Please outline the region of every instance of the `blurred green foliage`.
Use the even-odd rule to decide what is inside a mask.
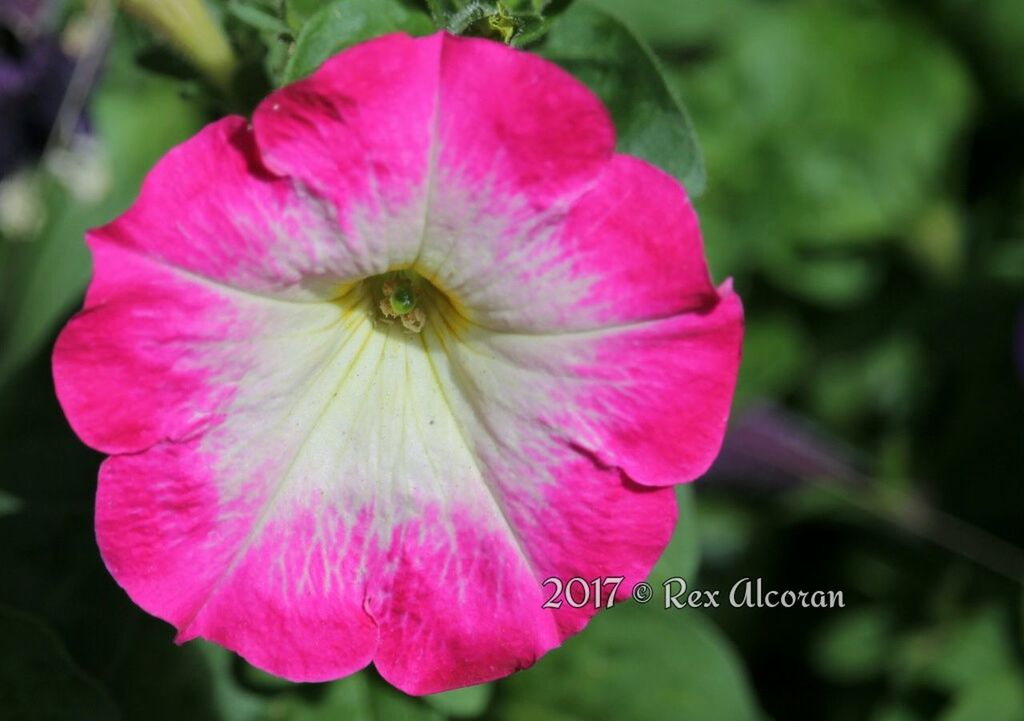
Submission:
[[[332,3],[310,16],[296,38],[294,50],[281,78],[282,82],[290,82],[310,74],[325,60],[343,48],[388,32],[403,31],[413,35],[428,35],[436,29],[427,14],[408,9],[396,0],[347,0],[346,2]]]
[[[0,464],[6,471],[0,490],[0,637],[0,719],[374,720],[407,719],[760,719],[1012,721],[1024,718],[1024,597],[1021,592],[1024,395],[1012,352],[1024,302],[1024,17],[1019,0],[595,0],[591,3],[536,0],[220,0],[210,3],[243,62],[230,96],[215,89],[141,27],[119,20],[101,80],[90,103],[101,173],[110,181],[91,196],[46,165],[22,178],[41,200],[38,224],[0,237]],[[441,27],[505,40],[553,59],[595,89],[615,117],[621,150],[640,155],[681,179],[695,198],[714,276],[733,276],[748,309],[747,337],[733,425],[765,401],[789,408],[850,453],[860,470],[840,479],[794,471],[791,485],[768,484],[767,474],[793,462],[772,443],[739,478],[716,475],[679,492],[680,526],[650,582],[681,576],[702,588],[728,590],[739,578],[761,576],[774,588],[844,590],[846,609],[660,609],[623,603],[528,670],[497,683],[420,699],[404,698],[370,670],[333,684],[293,685],[265,675],[223,649],[198,641],[176,648],[170,628],[137,610],[106,574],[92,540],[92,502],[98,457],[75,440],[53,398],[47,358],[55,329],[79,301],[90,269],[81,234],[125,209],[154,160],[205,122],[227,111],[247,112],[270,88],[308,73],[333,52],[392,29],[424,34]],[[69,1],[63,17],[70,27],[85,5]]]
[[[705,182],[704,161],[689,119],[664,77],[657,60],[643,41],[617,19],[583,3],[576,3],[555,21],[537,50],[582,80],[599,96],[611,113],[618,135],[618,150],[657,164],[683,182],[691,194],[698,195],[703,191]]]

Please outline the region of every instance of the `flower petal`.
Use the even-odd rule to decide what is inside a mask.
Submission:
[[[680,183],[644,161],[626,156],[614,156],[587,190],[567,203],[555,204],[543,211],[530,210],[515,196],[484,183],[468,184],[453,179],[436,185],[429,223],[417,269],[450,295],[461,311],[476,323],[494,330],[540,334],[585,330],[667,317],[677,313],[707,310],[720,300],[706,268],[697,218]]]
[[[742,333],[742,305],[727,283],[715,303],[699,310],[645,322],[586,331],[532,334],[497,332],[485,327],[451,321],[452,311],[444,316],[450,338],[444,347],[460,372],[454,379],[463,397],[476,399],[475,418],[508,428],[531,429],[540,436],[551,436],[592,456],[601,465],[622,469],[628,478],[642,485],[661,486],[690,481],[706,472],[721,446],[738,371]],[[510,439],[505,452],[531,444],[530,437]]]
[[[261,103],[254,115],[253,123],[264,163],[276,173],[291,178],[318,196],[332,201],[340,230],[345,232],[339,243],[363,276],[377,274],[409,264],[416,255],[421,241],[429,176],[442,35],[415,40],[405,35],[390,35],[361,44],[327,61],[313,76],[278,90]]]
[[[426,693],[496,678],[529,664],[583,625],[596,608],[544,610],[543,578],[626,576],[623,592],[643,577],[668,541],[676,516],[672,491],[641,489],[570,444],[550,438],[544,428],[502,427],[515,416],[478,417],[480,398],[466,394],[461,374],[488,374],[488,364],[462,368],[445,349],[444,329],[411,338],[394,327],[383,330],[369,321],[369,300],[349,299],[335,307],[262,301],[199,285],[182,288],[173,273],[162,268],[145,280],[145,294],[130,287],[74,320],[62,339],[56,368],[62,395],[86,386],[85,376],[123,399],[126,394],[103,376],[112,373],[128,385],[130,368],[174,378],[179,366],[201,368],[206,374],[185,376],[196,397],[217,399],[199,431],[184,432],[195,415],[189,398],[176,408],[182,434],[104,463],[97,501],[97,535],[107,567],[140,606],[178,626],[181,641],[200,635],[224,644],[271,672],[296,680],[324,680],[352,672],[374,658],[383,676],[407,692]],[[106,333],[132,340],[124,349],[99,346],[94,357],[81,351]],[[194,304],[174,313],[174,298],[193,298]],[[516,383],[535,382],[524,370],[515,370]],[[133,358],[144,347],[148,367]],[[65,403],[72,419],[83,407]]]
[[[169,152],[147,176],[138,199],[131,209],[108,225],[89,234],[90,247],[109,246],[124,253],[133,253],[179,272],[261,296],[292,300],[322,299],[335,293],[339,284],[357,275],[344,248],[340,244],[331,206],[307,194],[290,181],[273,176],[263,167],[245,119],[233,116],[217,121]],[[98,271],[99,283],[116,286],[120,278]],[[110,274],[117,274],[118,259],[110,260]],[[95,284],[89,290],[93,296],[104,291]]]
[[[429,693],[489,681],[529,666],[568,636],[580,631],[600,605],[605,607],[616,588],[603,579],[621,579],[614,600],[628,599],[630,588],[645,577],[669,541],[676,518],[675,496],[671,489],[638,489],[614,472],[596,467],[590,460],[566,450],[558,477],[543,485],[511,464],[481,467],[494,485],[493,505],[501,511],[485,514],[473,503],[456,503],[403,528],[389,551],[394,570],[383,596],[372,598],[368,607],[380,624],[381,643],[374,663],[384,678],[409,694]],[[574,609],[560,593],[557,611],[542,608],[558,587],[542,583],[554,576],[563,588],[573,579],[584,579],[585,585],[573,581],[571,597],[585,606]],[[596,581],[602,595],[599,602],[593,587]],[[453,525],[454,537],[440,529]]]
[[[162,439],[174,439],[200,432],[225,398],[224,389],[205,397],[199,392],[214,375],[225,385],[238,370],[232,344],[247,338],[252,326],[245,324],[268,308],[283,304],[293,313],[312,320],[330,314],[330,307],[286,301],[332,298],[344,292],[344,278],[353,276],[337,243],[338,234],[320,202],[300,194],[290,181],[271,177],[261,166],[244,119],[231,117],[213,124],[169,153],[149,174],[138,200],[128,212],[86,238],[93,252],[94,272],[86,300],[86,311],[65,328],[54,352],[58,396],[76,432],[93,447],[111,453],[137,452]]]
[[[221,461],[201,438],[178,443],[161,443],[144,453],[108,458],[101,470],[96,512],[97,539],[108,570],[139,606],[178,627],[178,642],[201,636],[235,650],[259,667],[296,681],[325,681],[351,674],[369,664],[377,645],[377,625],[363,607],[366,594],[365,558],[367,553],[366,520],[343,524],[327,510],[275,514],[272,484],[257,476],[234,490],[230,484],[241,479],[224,475]]]
[[[336,56],[310,77],[275,92],[258,107],[253,123],[265,163],[276,173],[294,178],[317,194],[333,200],[350,249],[366,275],[417,265],[420,255],[431,255],[424,267],[442,266],[455,241],[476,241],[467,234],[470,223],[480,220],[465,202],[449,203],[450,191],[485,183],[495,192],[514,193],[524,212],[565,206],[589,187],[613,153],[614,133],[609,116],[595,96],[563,70],[530,54],[516,52],[492,42],[460,38],[441,33],[421,40],[399,35],[382,37]]]

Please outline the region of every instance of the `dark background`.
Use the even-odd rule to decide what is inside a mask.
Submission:
[[[245,111],[273,83],[271,27],[254,32],[227,3],[211,3],[241,56],[257,58],[229,96],[205,85],[139,22],[113,16],[110,3],[39,3],[2,0],[0,62],[0,595],[0,719],[429,719],[483,716],[504,719],[773,719],[999,721],[1024,719],[1022,640],[1024,537],[1024,9],[1019,0],[761,0],[599,0],[654,47],[671,89],[687,108],[706,160],[707,190],[696,199],[714,278],[734,277],[748,313],[745,354],[729,440],[712,474],[681,491],[680,533],[651,580],[677,575],[723,595],[742,577],[761,577],[771,589],[843,590],[845,609],[734,609],[666,611],[629,604],[608,612],[533,669],[491,685],[424,700],[407,700],[369,671],[336,684],[295,686],[269,677],[202,641],[176,648],[171,628],[134,607],[102,568],[93,536],[92,507],[99,458],[71,433],[53,396],[48,357],[56,331],[79,303],[90,272],[81,234],[127,207],[143,174],[165,150],[226,109]]]

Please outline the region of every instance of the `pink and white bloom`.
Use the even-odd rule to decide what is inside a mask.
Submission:
[[[668,542],[677,518],[672,485],[701,476],[719,449],[736,379],[742,331],[742,306],[728,283],[716,290],[706,268],[696,216],[680,183],[643,161],[614,153],[614,130],[604,107],[581,83],[545,60],[490,42],[439,34],[426,38],[384,36],[336,56],[312,77],[277,91],[259,106],[251,123],[233,116],[214,123],[159,161],[130,211],[87,237],[96,263],[84,310],[65,327],[54,352],[55,387],[70,423],[85,442],[110,456],[101,467],[96,510],[98,544],[109,570],[138,606],[178,627],[180,642],[199,636],[226,646],[265,670],[293,680],[332,680],[374,663],[385,678],[407,693],[429,693],[494,679],[530,665],[585,625],[594,608],[545,610],[544,578],[626,576],[619,597],[645,577]]]

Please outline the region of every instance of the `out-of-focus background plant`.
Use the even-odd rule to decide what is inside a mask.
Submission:
[[[508,720],[690,719],[704,721],[762,719],[1013,721],[1024,719],[1024,149],[1024,11],[1019,0],[579,0],[175,0],[0,0],[0,631],[0,719],[357,720],[480,718]],[[681,527],[651,582],[679,575],[700,588],[727,590],[742,577],[762,577],[771,588],[843,590],[846,609],[718,609],[669,611],[623,603],[532,669],[500,682],[424,699],[406,699],[369,671],[334,684],[293,685],[267,676],[211,644],[172,645],[172,629],[135,608],[103,570],[91,531],[97,456],[73,438],[54,399],[48,366],[54,331],[79,303],[90,271],[82,234],[128,207],[145,172],[166,150],[224,112],[248,112],[270,88],[310,73],[328,55],[363,39],[398,29],[421,35],[439,28],[498,39],[550,57],[592,86],[614,113],[622,150],[645,157],[681,179],[695,196],[714,277],[734,277],[749,313],[745,356],[731,430],[721,458],[708,477],[680,491]]]

